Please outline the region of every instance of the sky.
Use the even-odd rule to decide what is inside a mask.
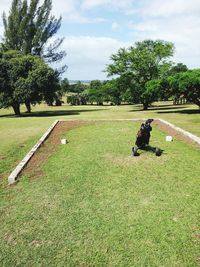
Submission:
[[[52,14],[57,17],[62,16],[62,24],[60,29],[57,34],[58,37],[65,37],[60,50],[65,50],[67,54],[62,63],[68,66],[67,71],[63,74],[63,78],[67,78],[70,80],[93,80],[97,79],[104,80],[108,78],[104,70],[107,64],[111,63],[110,56],[118,51],[119,48],[133,46],[136,41],[141,41],[147,39],[160,39],[174,43],[176,48],[174,56],[172,60],[177,63],[181,62],[187,65],[191,69],[200,67],[200,0],[136,0],[53,0]],[[0,0],[0,14],[4,11],[8,14],[12,0]],[[3,26],[1,19],[0,24],[0,36],[3,36]]]

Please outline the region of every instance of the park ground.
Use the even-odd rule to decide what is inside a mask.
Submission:
[[[177,140],[171,143],[165,143],[165,133],[154,127],[152,137],[152,145],[160,147],[164,150],[162,157],[157,157],[149,152],[142,152],[138,158],[131,157],[131,148],[140,123],[126,122],[113,122],[83,123],[68,131],[64,132],[62,136],[67,138],[70,142],[65,146],[57,146],[41,167],[39,174],[25,172],[16,186],[12,187],[7,187],[7,176],[55,119],[78,121],[86,119],[112,119],[159,118],[164,119],[200,137],[200,112],[194,105],[173,106],[169,103],[156,103],[149,111],[141,111],[141,106],[80,106],[74,107],[68,106],[56,107],[36,106],[31,114],[16,118],[12,114],[11,110],[1,111],[0,116],[0,159],[0,199],[1,225],[0,236],[1,240],[0,253],[0,260],[1,266],[185,266],[197,266],[200,261],[199,249],[200,245],[199,190],[200,157],[199,148]]]

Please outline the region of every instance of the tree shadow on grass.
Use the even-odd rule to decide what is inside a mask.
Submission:
[[[197,109],[186,109],[184,110],[176,110],[162,111],[157,111],[157,113],[163,114],[172,113],[187,114],[200,114],[200,109],[195,110]]]
[[[104,111],[108,109],[82,109],[78,110],[57,110],[41,111],[37,111],[30,113],[22,113],[21,116],[16,116],[13,114],[0,115],[0,118],[4,118],[2,117],[9,118],[16,118],[33,117],[49,117],[62,116],[66,116],[79,115],[84,112]]]
[[[160,108],[165,107],[163,108],[168,107],[175,107],[178,105],[174,106],[173,104],[162,104],[158,105],[152,105],[153,108],[157,108],[155,107]],[[181,106],[184,107],[184,105]]]
[[[177,112],[175,111],[180,112],[176,110],[179,109],[186,109],[186,107],[180,106],[174,106],[168,105],[166,106],[156,106],[150,107],[146,110],[142,109],[138,109],[130,110],[130,112],[137,112],[146,111],[144,112],[156,111],[157,109],[158,113],[160,113],[158,112],[162,113],[162,110],[168,110],[170,113]],[[165,113],[164,111],[163,113]]]

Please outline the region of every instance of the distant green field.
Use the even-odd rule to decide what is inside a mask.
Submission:
[[[59,146],[42,168],[43,175],[34,179],[30,182],[28,176],[23,176],[17,186],[1,191],[0,214],[0,237],[1,241],[0,252],[0,266],[7,266],[132,266],[163,266],[170,267],[196,266],[199,260],[200,208],[199,192],[200,188],[199,176],[200,170],[200,154],[198,149],[179,141],[165,142],[165,134],[154,127],[152,134],[151,144],[165,150],[160,158],[151,153],[142,151],[139,157],[131,157],[131,147],[140,123],[126,122],[98,122],[76,128],[66,133],[69,144]],[[120,112],[118,106],[115,112]]]

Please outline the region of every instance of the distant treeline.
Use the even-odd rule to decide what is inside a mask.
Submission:
[[[103,81],[95,80],[91,81],[89,85],[85,85],[80,82],[66,87],[67,92],[74,93],[68,96],[67,102],[73,105],[93,104],[102,105],[106,102],[112,105],[119,105],[122,103],[134,104],[139,103],[143,105],[143,109],[148,109],[152,102],[160,100],[173,100],[175,105],[187,102],[194,103],[200,107],[200,69],[193,70],[189,70],[185,64],[181,63],[176,64],[169,60],[173,55],[174,51],[174,44],[160,40],[155,41],[151,40],[146,40],[141,42],[137,42],[132,46],[126,49],[119,49],[117,53],[111,56],[112,63],[106,66],[105,70],[110,77],[115,76],[112,80]]]
[[[143,95],[146,106],[143,108],[146,109],[150,106],[152,102],[157,101],[162,101],[173,100],[174,105],[188,103],[194,103],[200,106],[198,94],[199,94],[200,76],[200,70],[187,70],[187,66],[180,63],[171,69],[171,72],[169,76],[162,79],[158,79],[149,81],[146,85]],[[136,93],[133,87],[131,91],[129,86],[122,82],[120,78],[104,81],[97,80],[91,81],[89,85],[82,84],[81,82],[71,85],[67,81],[67,79],[65,79],[61,82],[62,92],[67,93],[67,103],[74,105],[84,105],[91,104],[102,105],[106,103],[111,105],[130,104],[136,104],[141,103],[140,96],[137,96],[137,90]],[[197,84],[193,87],[194,82]]]
[[[127,103],[132,104],[139,103],[143,105],[143,109],[148,109],[152,102],[159,100],[174,100],[174,104],[181,103],[187,101],[195,104],[200,108],[200,69],[192,70],[188,70],[187,66],[182,63],[175,64],[170,60],[174,53],[174,44],[161,40],[145,40],[141,42],[137,42],[127,49],[123,48],[119,49],[116,54],[111,55],[111,63],[104,67],[109,80],[104,81],[94,80],[87,84],[80,82],[70,85],[67,79],[61,79],[60,75],[65,72],[66,66],[56,70],[50,67],[48,63],[60,61],[65,55],[65,51],[57,51],[64,39],[58,38],[51,43],[49,41],[57,32],[61,25],[61,18],[57,19],[50,14],[52,7],[52,0],[45,0],[44,2],[32,0],[13,0],[10,10],[9,15],[3,14],[4,35],[0,44],[0,108],[7,108],[12,107],[16,115],[21,115],[20,108],[22,104],[26,104],[27,112],[31,112],[31,106],[45,101],[49,105],[62,105],[63,96],[67,94],[67,103],[74,105],[80,105],[93,104],[102,105],[105,103],[112,105],[119,105],[122,103]]]

